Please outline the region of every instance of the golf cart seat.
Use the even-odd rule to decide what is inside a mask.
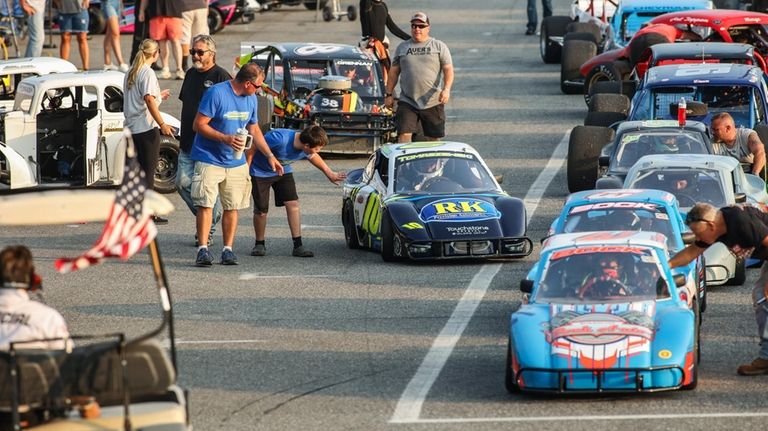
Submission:
[[[18,400],[21,412],[37,409],[54,407],[58,402],[59,407],[63,406],[65,386],[61,377],[61,365],[68,356],[65,350],[30,350],[16,350],[16,360],[18,372],[19,386]],[[0,352],[0,412],[7,413],[12,411],[13,383],[11,376],[11,357],[9,352]]]

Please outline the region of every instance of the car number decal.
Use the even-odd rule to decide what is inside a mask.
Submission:
[[[642,209],[654,212],[658,209],[656,204],[641,202],[603,202],[599,203],[581,205],[574,207],[570,210],[569,215],[592,210],[617,209]]]
[[[364,211],[361,224],[361,228],[365,231],[371,234],[378,234],[381,217],[379,205],[380,201],[380,196],[376,193],[371,193],[368,198]]]
[[[682,64],[675,72],[675,76],[681,77],[685,77],[698,75],[715,74],[726,74],[730,72],[732,68],[732,65],[728,63],[724,63],[720,64],[709,64],[705,65],[697,64]]]
[[[293,51],[298,55],[303,56],[308,56],[320,54],[329,54],[340,51],[344,48],[342,46],[334,45],[307,45],[297,48]]]

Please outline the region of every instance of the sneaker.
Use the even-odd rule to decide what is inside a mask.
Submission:
[[[176,70],[175,75],[176,79],[178,80],[182,80],[185,78],[185,74],[183,70]]]
[[[295,257],[312,257],[314,256],[313,252],[307,249],[302,245],[303,246],[295,247],[293,250],[292,255]]]
[[[128,64],[123,63],[119,65],[120,66],[116,69],[119,70],[121,72],[126,73],[129,71],[130,67]]]
[[[737,372],[739,375],[748,376],[752,376],[759,375],[768,374],[768,359],[761,358],[757,358],[749,364],[743,364],[738,367]]]
[[[195,265],[199,267],[207,267],[213,265],[213,256],[207,248],[199,249],[196,259]]]
[[[253,248],[251,252],[252,257],[253,256],[265,256],[266,254],[266,249],[264,244],[256,244]]]
[[[238,263],[237,258],[233,251],[228,249],[226,249],[222,251],[221,258],[221,264],[224,265],[237,265]]]
[[[171,78],[171,74],[168,68],[163,68],[157,75],[158,79],[169,79]]]
[[[106,71],[113,71],[118,70],[118,67],[110,63],[103,66],[103,70]]]
[[[527,28],[525,32],[525,35],[534,35],[535,33],[535,29],[533,28]]]

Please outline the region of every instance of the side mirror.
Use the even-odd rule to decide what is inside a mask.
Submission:
[[[683,233],[682,234],[682,239],[684,244],[687,245],[693,244],[696,240],[696,238],[693,232],[685,232]]]
[[[685,286],[686,282],[686,279],[684,274],[675,274],[673,277],[674,282],[677,287],[681,287]]]
[[[521,292],[526,293],[532,293],[534,282],[532,281],[534,280],[524,279],[520,281],[520,288]]]
[[[610,160],[610,156],[601,155],[598,160],[598,163],[599,167],[608,167],[609,165]]]
[[[735,193],[734,198],[735,196],[735,203],[745,203],[747,199],[746,193]]]

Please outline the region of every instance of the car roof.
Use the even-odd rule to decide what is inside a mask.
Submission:
[[[738,25],[751,25],[764,24],[768,23],[768,14],[757,12],[736,10],[716,9],[711,10],[692,10],[669,13],[656,17],[650,21],[653,24],[663,23],[664,24],[686,24],[713,27],[721,27],[728,28]]]
[[[656,0],[623,0],[620,4],[622,11],[679,11],[685,9],[700,9],[711,8],[711,0],[677,0],[673,2]]]
[[[401,155],[408,154],[422,153],[440,151],[471,153],[479,158],[478,152],[470,145],[465,143],[449,141],[437,141],[435,142],[394,143],[382,146],[379,151],[383,155],[391,158],[395,158]]]
[[[24,57],[5,60],[0,61],[0,73],[6,74],[35,73],[44,75],[46,74],[66,72],[77,72],[77,67],[69,61],[53,57]]]
[[[649,189],[603,189],[601,190],[589,190],[573,193],[568,196],[565,205],[580,205],[586,203],[613,202],[650,202],[662,204],[672,203],[675,199],[674,195],[665,191]]]
[[[50,87],[62,85],[62,82],[70,86],[83,86],[99,84],[117,85],[122,88],[125,74],[117,71],[87,71],[83,72],[77,72],[57,73],[27,78],[23,81],[37,86]]]
[[[634,131],[647,131],[651,132],[662,131],[668,131],[679,132],[682,130],[706,133],[708,127],[704,123],[692,120],[687,120],[685,125],[681,128],[677,120],[636,120],[621,122],[617,128],[616,134],[618,136],[624,133]]]
[[[693,154],[680,154],[664,155],[658,154],[656,155],[647,155],[640,158],[630,170],[632,171],[657,167],[662,168],[667,167],[674,168],[679,167],[702,168],[731,171],[739,167],[739,161],[733,157],[728,156]]]
[[[554,235],[550,237],[543,243],[542,247],[541,254],[554,249],[571,248],[577,248],[587,246],[609,246],[613,245],[651,247],[666,250],[666,237],[662,234],[656,232],[640,231],[597,231],[593,232],[588,232],[561,234]]]
[[[278,51],[284,59],[330,60],[345,59],[353,59],[376,60],[370,52],[363,50],[356,46],[334,43],[318,43],[298,42],[276,43],[254,42],[241,42],[241,49],[250,47],[254,51],[269,47],[271,47]]]
[[[757,86],[760,81],[762,71],[758,66],[728,63],[706,64],[698,63],[694,64],[685,64],[663,65],[650,68],[646,74],[644,80],[643,87],[666,87],[678,85],[699,85],[703,84],[712,85],[732,85],[736,84]]]
[[[22,226],[70,224],[75,223],[104,221],[108,218],[112,204],[115,198],[116,190],[100,189],[70,189],[42,190],[31,190],[3,191],[0,195],[0,226]],[[173,204],[164,196],[154,191],[148,190],[145,196],[144,205],[156,215],[166,215],[171,213],[174,208]]]
[[[686,43],[664,43],[651,46],[652,58],[657,61],[661,60],[680,59],[704,59],[702,60],[725,58],[732,59],[737,58],[754,60],[754,46],[741,43],[711,42],[688,42]]]

